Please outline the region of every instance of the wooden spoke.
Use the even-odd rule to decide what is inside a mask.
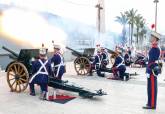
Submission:
[[[79,65],[81,63],[81,59],[79,59],[78,61]]]
[[[16,74],[18,73],[16,66],[17,65],[14,65],[14,69]]]
[[[15,70],[12,68],[10,68],[10,72],[11,71],[15,73]]]
[[[84,63],[87,64],[88,64],[88,61],[86,59]]]
[[[20,79],[19,82],[20,84],[24,84],[23,83]]]
[[[24,86],[22,87],[25,88],[26,86],[24,84],[20,79],[19,81],[20,85]]]
[[[86,62],[85,61],[85,59],[82,59],[82,63]]]
[[[10,81],[16,79],[14,78],[10,79],[8,80]]]
[[[80,58],[80,62],[82,65],[83,61],[82,58]]]
[[[12,86],[16,83],[16,79],[11,85]]]
[[[20,66],[18,64],[18,72],[20,72]]]
[[[21,69],[19,73],[20,74],[22,74],[24,70],[21,66]]]
[[[16,81],[16,85],[14,90],[17,91],[17,89],[18,83]]]
[[[18,92],[21,92],[21,86],[20,81],[17,81],[19,89]]]
[[[20,78],[20,80],[25,82],[28,81],[22,78]]]
[[[13,74],[10,72],[9,71],[9,75],[14,76],[16,75],[14,74]]]
[[[19,78],[24,77],[27,75],[25,73],[21,75],[18,75],[21,77]]]

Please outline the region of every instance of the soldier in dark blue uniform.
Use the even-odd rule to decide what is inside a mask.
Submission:
[[[101,62],[102,58],[101,53],[101,49],[99,47],[97,50],[97,55],[96,53],[95,58],[92,64],[94,66],[98,76],[102,77],[106,76],[102,73],[101,72]]]
[[[132,53],[130,47],[128,47],[128,52],[130,58]]]
[[[58,45],[54,45],[54,55],[51,59],[51,66],[53,70],[53,76],[58,79],[61,80],[63,75],[65,72],[64,60],[62,55],[60,51],[60,46]]]
[[[101,59],[102,68],[107,68],[105,67],[109,64],[108,53],[109,52],[106,52],[105,48],[101,47],[101,57],[102,61]]]
[[[123,80],[124,78],[124,76],[126,69],[124,62],[124,60],[122,56],[119,54],[122,53],[118,50],[115,60],[115,61],[112,67],[112,71],[114,76],[114,78]],[[127,77],[126,77],[127,79],[129,78]]]
[[[158,66],[158,61],[160,57],[160,51],[161,53],[159,46],[158,48],[158,43],[160,36],[161,35],[155,32],[152,32],[151,35],[151,42],[152,46],[148,54],[148,64],[146,69],[147,77],[147,89],[148,97],[148,101],[146,105],[147,106],[142,107],[145,109],[156,109],[157,97],[157,77],[160,72],[158,71],[160,70]]]
[[[51,75],[51,66],[50,62],[46,59],[46,49],[42,48],[41,50],[40,48],[40,52],[39,59],[37,60],[32,62],[32,74],[33,74],[29,81],[30,91],[30,95],[35,96],[35,93],[34,84],[36,84],[40,85],[41,90],[41,94],[40,98],[43,99],[47,98],[46,97],[47,88],[48,82],[48,76]]]

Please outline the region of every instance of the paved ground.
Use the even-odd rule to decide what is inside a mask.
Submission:
[[[165,108],[164,110],[165,102],[165,81],[162,80],[165,78],[165,70],[159,78],[159,82],[158,103],[157,110],[144,110],[143,111],[142,106],[146,104],[146,98],[147,100],[146,91],[146,83],[145,70],[144,68],[138,69],[140,68],[127,68],[127,72],[133,73],[135,71],[141,75],[139,75],[126,82],[122,81],[107,80],[106,78],[102,78],[95,76],[83,76],[85,77],[76,76],[76,72],[75,74],[72,63],[67,63],[67,74],[65,74],[64,78],[70,81],[93,90],[99,89],[101,88],[108,93],[108,95],[91,99],[84,99],[80,97],[75,93],[73,93],[62,91],[63,93],[67,94],[71,94],[75,96],[77,96],[77,98],[65,104],[61,104],[44,101],[40,101],[37,96],[33,97],[29,96],[29,92],[28,88],[25,92],[18,94],[9,92],[9,88],[6,82],[5,73],[3,72],[0,73],[0,114],[165,114]],[[105,74],[108,76],[111,74]]]

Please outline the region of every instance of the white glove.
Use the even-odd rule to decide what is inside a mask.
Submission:
[[[146,74],[147,78],[150,78],[150,74],[146,73],[148,74]]]

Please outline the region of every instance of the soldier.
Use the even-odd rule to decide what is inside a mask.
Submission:
[[[47,90],[48,80],[48,76],[51,75],[51,66],[50,62],[46,59],[47,50],[45,48],[41,48],[43,49],[40,49],[39,54],[39,59],[33,62],[32,63],[32,74],[33,74],[29,81],[30,91],[30,95],[35,96],[35,93],[34,84],[36,84],[40,85],[41,91],[40,99],[44,100],[46,97]]]
[[[122,79],[123,81],[124,77],[124,76],[126,69],[124,62],[124,60],[122,56],[120,55],[121,53],[118,49],[117,53],[114,64],[113,63],[112,70],[113,74],[115,78],[120,79]],[[127,80],[129,77],[126,77]]]
[[[105,49],[106,48],[101,47],[101,59],[102,67],[105,68],[106,68],[106,67],[109,63],[108,54]]]
[[[94,60],[92,64],[94,66],[98,76],[103,77],[104,77],[104,74],[101,73],[101,49],[99,47],[97,50],[97,53]]]
[[[160,34],[156,33],[157,32],[152,32],[151,35],[151,48],[148,54],[148,64],[146,68],[147,78],[147,89],[148,101],[146,105],[146,106],[143,107],[143,109],[156,109],[157,97],[157,77],[160,72],[160,70],[158,66],[158,61],[160,57],[160,52],[161,52],[159,47],[158,46],[158,42],[160,38]]]
[[[65,72],[64,60],[62,55],[60,51],[60,46],[58,45],[54,45],[54,55],[51,59],[51,66],[53,69],[53,76],[58,79],[61,80],[63,75]]]
[[[131,49],[132,48],[128,47],[128,53],[130,58],[132,53],[131,50]]]

